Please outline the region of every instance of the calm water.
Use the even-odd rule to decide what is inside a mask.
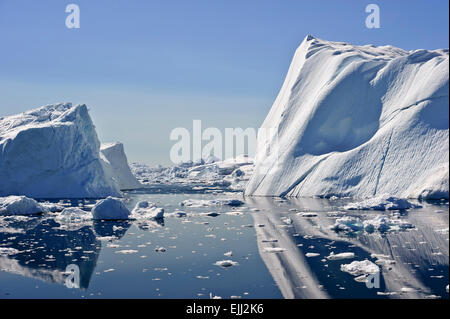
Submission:
[[[229,298],[448,298],[446,287],[449,281],[448,202],[422,203],[423,207],[398,216],[414,225],[410,230],[385,233],[365,233],[341,234],[329,229],[339,215],[351,215],[367,219],[379,214],[393,215],[389,213],[355,211],[343,213],[339,208],[347,202],[343,200],[311,199],[284,200],[269,198],[241,199],[246,203],[241,207],[220,206],[196,208],[182,208],[179,203],[186,199],[240,198],[238,194],[163,194],[152,191],[152,193],[135,192],[126,194],[126,204],[131,210],[138,200],[149,200],[165,208],[166,214],[179,210],[186,211],[187,217],[168,216],[161,222],[96,222],[88,221],[78,224],[59,223],[51,216],[25,217],[0,217],[0,248],[16,249],[0,253],[0,298],[208,298],[212,295]],[[377,260],[373,254],[387,255],[393,263],[380,265],[382,269],[378,287],[369,289],[364,282],[354,281],[355,276],[340,270],[340,266],[356,260]],[[353,252],[356,258],[343,260],[326,260],[330,253]],[[78,288],[72,286],[75,281],[68,277],[70,269],[79,270]],[[238,264],[225,268],[214,264],[223,260],[232,260]],[[91,201],[73,201],[67,204],[89,208]],[[215,217],[200,215],[208,212],[220,213]],[[317,216],[305,217],[302,212],[314,212]],[[231,250],[232,256],[223,255]],[[275,247],[280,251],[269,251]]]

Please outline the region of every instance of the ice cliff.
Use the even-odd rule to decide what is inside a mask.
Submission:
[[[282,88],[262,126],[266,132],[273,131],[277,134],[259,135],[254,173],[246,188],[246,195],[306,197],[311,196],[351,196],[364,198],[385,194],[401,197],[426,198],[449,198],[449,64],[448,49],[407,51],[390,46],[356,46],[345,43],[324,41],[308,35],[296,51]]]
[[[128,163],[123,144],[118,142],[116,143],[102,144],[100,148],[100,157],[104,162],[104,166],[106,171],[108,175],[112,177],[118,189],[123,190],[135,189],[142,187],[136,178],[132,173]]]
[[[100,145],[95,128],[85,105],[73,106],[68,103],[62,104],[48,105],[16,115],[0,118],[0,196],[15,195],[24,195],[36,198],[95,198],[120,195],[119,189],[116,182],[105,168],[105,164],[100,155]]]

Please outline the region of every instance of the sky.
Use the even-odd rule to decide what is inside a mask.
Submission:
[[[101,142],[123,141],[129,162],[170,165],[169,151],[176,142],[168,139],[173,128],[182,127],[192,130],[193,120],[201,120],[202,128],[258,128],[262,123],[280,89],[295,50],[307,34],[326,40],[347,42],[354,44],[393,45],[407,50],[449,48],[449,2],[445,0],[398,0],[392,1],[326,0],[158,0],[43,0],[37,1],[15,0],[0,0],[0,116],[6,116],[44,105],[61,102],[88,105]],[[376,3],[380,9],[380,29],[369,29],[365,27],[366,5]],[[67,17],[66,6],[72,3],[80,7],[80,29],[67,29],[65,22]]]

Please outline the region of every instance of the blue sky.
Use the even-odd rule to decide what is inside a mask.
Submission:
[[[0,0],[0,116],[17,113],[38,106],[58,102],[84,103],[88,104],[101,141],[120,141],[124,143],[130,161],[138,161],[150,164],[169,164],[169,151],[174,142],[169,140],[170,131],[176,127],[192,128],[192,119],[201,119],[204,127],[258,127],[264,119],[282,84],[294,51],[308,33],[327,40],[357,44],[394,45],[408,50],[422,48],[429,49],[448,48],[449,4],[445,0],[409,1],[403,0],[379,1],[221,0],[164,1],[140,0],[44,0],[36,1],[14,0]],[[381,29],[367,29],[365,25],[365,6],[370,3],[378,3],[381,13]],[[71,3],[79,5],[81,13],[81,29],[67,29],[65,7]]]

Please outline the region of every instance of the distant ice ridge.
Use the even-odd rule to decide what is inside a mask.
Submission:
[[[276,129],[277,134],[259,137],[254,172],[245,190],[246,195],[299,197],[318,196],[348,196],[366,198],[386,194],[402,198],[422,198],[430,199],[449,198],[449,59],[448,49],[407,51],[390,46],[356,46],[345,43],[324,41],[308,35],[296,51],[282,88],[262,126],[265,131]]]
[[[151,168],[144,164],[134,163],[130,165],[133,173],[142,184],[174,184],[215,186],[228,187],[234,190],[243,190],[245,187],[253,172],[253,159],[246,156],[241,156],[221,161],[217,158],[211,156],[196,162],[191,161],[168,167],[159,166],[155,168]]]
[[[94,125],[89,115],[86,105],[73,106],[69,103],[43,106],[17,115],[0,118],[0,196],[15,195],[23,195],[35,198],[99,198],[111,195],[120,196],[120,186],[129,186],[133,182],[127,174],[123,162],[127,160],[119,143],[105,149],[101,159],[100,154],[100,145]]]

